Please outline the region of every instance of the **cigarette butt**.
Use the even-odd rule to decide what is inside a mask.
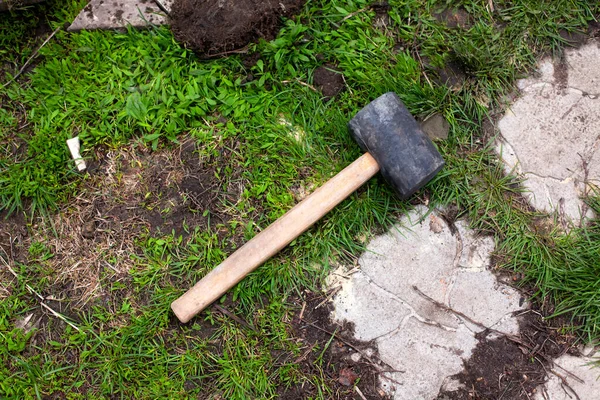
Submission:
[[[67,140],[67,144],[77,167],[79,171],[83,171],[86,169],[86,165],[85,161],[81,158],[80,151],[80,142],[78,136]]]

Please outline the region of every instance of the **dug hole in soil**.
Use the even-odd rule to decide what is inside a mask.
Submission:
[[[289,17],[293,15],[304,5],[305,0],[175,0],[171,14],[172,24],[172,30],[176,39],[198,54],[210,56],[241,49],[249,43],[262,38],[269,40],[273,39],[279,31],[283,17]]]

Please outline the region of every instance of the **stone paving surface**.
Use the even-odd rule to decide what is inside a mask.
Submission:
[[[540,388],[536,394],[535,400],[571,400],[579,398],[581,400],[596,400],[600,399],[600,369],[588,365],[594,361],[600,361],[600,351],[593,356],[585,357],[577,357],[569,355],[564,355],[554,361],[557,366],[553,370],[557,375],[551,373],[545,387]],[[558,375],[562,377],[567,381],[569,386],[574,390],[578,397],[566,386],[562,382]],[[569,375],[569,372],[575,375],[577,378]]]
[[[576,224],[589,212],[579,197],[589,189],[588,184],[600,185],[600,98],[600,42],[592,41],[579,49],[568,49],[561,60],[544,60],[539,66],[539,76],[519,81],[520,97],[509,109],[498,125],[502,137],[497,147],[509,169],[526,177],[525,186],[530,192],[526,194],[534,208],[550,212],[557,211],[568,220]]]
[[[163,25],[169,23],[167,15],[161,8],[169,12],[174,0],[91,0],[88,5],[84,8],[76,18],[67,30],[72,31],[99,29],[120,29],[125,28],[129,25],[135,27],[145,27],[150,24],[155,25]]]
[[[507,333],[518,334],[518,324],[512,313],[526,306],[518,292],[498,281],[486,268],[495,243],[491,237],[476,237],[463,221],[457,221],[455,233],[436,212],[427,215],[427,208],[421,207],[413,212],[387,233],[374,239],[359,261],[360,268],[347,279],[340,279],[332,285],[341,284],[342,288],[334,299],[334,319],[354,321],[356,338],[366,341],[374,340],[378,347],[381,360],[400,372],[389,375],[400,385],[382,378],[382,385],[393,394],[395,399],[433,399],[443,385],[453,384],[447,378],[462,371],[464,360],[468,359],[477,342],[474,335],[482,329],[441,309],[419,294],[413,287],[417,288],[431,298],[456,310],[485,325]]]
[[[494,242],[492,238],[476,236],[463,221],[457,221],[453,228],[438,214],[421,207],[404,218],[389,232],[373,239],[359,261],[359,267],[345,278],[332,279],[331,286],[341,285],[341,289],[333,300],[335,309],[332,316],[337,321],[347,320],[355,323],[355,336],[361,340],[374,342],[383,361],[398,371],[389,375],[393,381],[382,378],[381,383],[396,399],[435,399],[441,388],[455,388],[459,384],[450,377],[462,371],[464,361],[470,357],[477,343],[475,334],[482,329],[445,311],[419,294],[415,287],[433,299],[485,325],[506,333],[519,334],[515,312],[527,307],[518,292],[501,282],[487,269]],[[540,62],[537,76],[519,81],[520,96],[498,124],[501,135],[496,146],[509,171],[523,176],[528,199],[535,208],[557,214],[564,226],[580,223],[582,216],[591,216],[580,198],[592,186],[600,183],[600,41],[591,41],[581,48],[567,50],[560,60]],[[536,390],[536,400],[600,400],[600,369],[590,368],[589,363],[600,358],[600,352],[594,356],[576,357],[566,354],[555,361],[554,373],[549,373],[547,383]],[[571,393],[558,376],[563,376],[578,395]]]
[[[469,359],[478,342],[475,336],[482,328],[440,308],[417,292],[415,287],[434,300],[451,308],[486,326],[508,334],[519,335],[517,314],[528,307],[519,292],[499,280],[488,268],[495,241],[489,237],[479,237],[460,220],[451,228],[436,211],[429,213],[425,207],[418,207],[386,233],[373,239],[353,270],[347,275],[339,271],[331,276],[329,284],[333,287],[340,285],[341,289],[333,299],[334,308],[333,319],[339,322],[346,320],[355,323],[355,337],[363,341],[373,341],[378,349],[381,360],[398,372],[386,374],[393,380],[381,378],[381,386],[397,400],[416,399],[429,400],[435,399],[441,389],[456,390],[460,384],[451,377],[463,371],[463,362]],[[555,372],[566,378],[581,400],[600,400],[600,369],[591,369],[586,364],[596,359],[589,357],[580,358],[566,355],[556,360]],[[568,394],[556,375],[549,374],[547,384],[537,389],[536,400],[564,400],[578,397]],[[568,376],[567,370],[585,382]]]

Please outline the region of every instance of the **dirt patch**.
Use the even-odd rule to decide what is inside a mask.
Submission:
[[[441,12],[433,14],[438,21],[443,23],[450,28],[463,28],[467,29],[472,25],[471,18],[468,12],[463,9],[460,8],[456,9],[446,9]]]
[[[436,113],[420,123],[421,128],[426,135],[432,140],[446,140],[450,129],[450,125],[442,114]]]
[[[85,222],[95,221],[97,231],[121,229],[126,229],[130,234],[138,232],[145,228],[165,234],[173,232],[177,235],[187,236],[195,227],[206,228],[210,222],[215,224],[226,221],[227,217],[218,211],[220,201],[225,199],[219,197],[222,192],[221,183],[216,177],[214,167],[207,165],[197,152],[193,141],[187,141],[174,151],[150,152],[144,148],[131,151],[108,154],[101,167],[95,173],[103,178],[110,180],[108,184],[109,192],[93,200],[94,207]],[[86,235],[91,236],[88,228]]]
[[[225,0],[216,2],[212,0],[175,0],[171,13],[173,33],[178,40],[199,54],[214,55],[243,48],[249,43],[261,38],[268,40],[274,39],[279,30],[282,17],[290,17],[300,10],[306,0]]]
[[[375,13],[375,15],[372,23],[374,27],[383,30],[385,30],[392,22],[388,12],[391,8],[390,4],[386,1],[377,2],[373,3],[370,7]]]
[[[553,75],[555,79],[557,86],[561,89],[565,89],[568,85],[568,67],[564,53],[559,59],[554,62],[554,71]]]
[[[316,88],[320,90],[327,100],[334,97],[344,89],[345,85],[344,78],[341,72],[337,71],[334,66],[328,64],[315,69],[313,76],[313,83]]]
[[[588,27],[588,29],[587,33],[589,37],[590,38],[596,38],[600,37],[600,22],[596,21],[591,21]]]
[[[436,400],[506,399],[524,400],[533,398],[537,387],[545,382],[547,378],[547,372],[552,369],[552,360],[573,349],[574,338],[559,334],[558,326],[564,322],[556,320],[549,323],[543,320],[540,313],[531,311],[519,318],[520,330],[520,335],[516,337],[498,336],[489,331],[484,331],[477,335],[479,342],[470,359],[464,363],[464,371],[451,377],[459,383],[457,390],[441,390]]]
[[[567,45],[575,47],[579,47],[587,42],[590,37],[592,27],[590,25],[590,31],[586,32],[578,31],[570,31],[562,30],[558,33],[564,41],[565,41]]]
[[[380,372],[390,369],[378,359],[376,344],[367,342],[361,342],[354,339],[354,328],[352,324],[339,325],[331,322],[330,317],[333,305],[323,297],[310,292],[305,299],[291,299],[297,304],[302,304],[300,309],[293,318],[292,325],[293,336],[302,344],[302,353],[293,361],[305,376],[323,376],[332,392],[328,399],[386,399],[390,398],[379,387],[379,379],[385,379]],[[291,386],[278,388],[278,398],[284,400],[310,399],[318,397],[318,389],[308,382],[302,382]]]
[[[22,262],[26,261],[27,250],[24,245],[28,236],[27,222],[22,212],[16,212],[8,216],[5,210],[0,213],[0,243],[1,251],[0,256],[7,257],[11,260]]]
[[[179,147],[152,152],[140,144],[96,156],[97,161],[90,162],[93,171],[79,188],[75,199],[46,221],[36,220],[33,234],[24,238],[21,253],[10,257],[14,260],[22,259],[31,265],[38,265],[47,280],[43,295],[53,294],[63,300],[59,305],[66,315],[75,315],[91,303],[111,304],[111,297],[124,298],[129,296],[129,272],[135,265],[134,256],[141,250],[135,244],[135,239],[147,233],[154,237],[173,233],[186,239],[197,229],[205,230],[209,227],[219,233],[218,225],[230,219],[224,203],[235,203],[243,191],[243,180],[237,179],[235,184],[217,177],[216,165],[223,164],[202,155],[198,152],[194,141],[183,139]],[[51,254],[50,258],[31,257],[26,251],[33,242],[45,245],[44,254]],[[221,149],[225,157],[235,149],[236,143],[227,143],[231,150]],[[3,248],[8,249],[6,233],[0,236]],[[16,232],[12,226],[2,227],[2,231]],[[123,290],[111,287],[114,282],[119,282]]]
[[[27,246],[24,244],[27,242],[28,234],[27,224],[25,218],[22,213],[14,213],[9,216],[3,210],[0,214],[0,300],[10,295],[12,290],[14,277],[3,265],[14,265],[14,262],[24,263],[27,258]]]
[[[438,79],[436,79],[438,84],[445,85],[455,90],[460,90],[467,79],[467,75],[464,67],[460,62],[456,61],[450,61],[446,63],[445,68],[437,69]]]

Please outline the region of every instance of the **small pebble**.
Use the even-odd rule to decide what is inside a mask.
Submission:
[[[92,220],[85,223],[82,227],[81,233],[84,238],[89,239],[93,238],[95,234],[96,227],[96,223]]]

